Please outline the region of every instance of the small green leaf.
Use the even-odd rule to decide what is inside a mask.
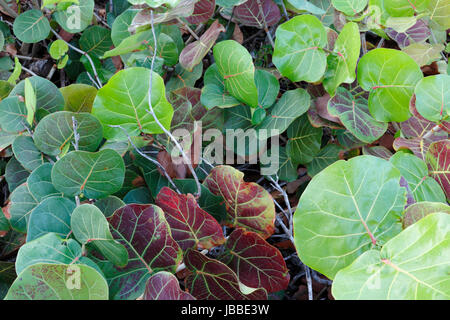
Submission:
[[[25,103],[27,110],[27,120],[28,124],[32,125],[33,124],[34,116],[36,109],[36,105],[37,101],[35,92],[29,79],[28,77],[26,80],[25,78],[25,88],[24,86],[25,94]]]
[[[21,14],[14,20],[13,31],[16,37],[20,40],[26,43],[35,43],[45,39],[49,35],[50,31],[50,23],[40,10],[33,9],[25,12]]]
[[[423,78],[417,85],[415,89],[417,111],[425,118],[431,121],[438,122],[450,118],[450,75],[436,75]]]
[[[61,58],[68,52],[69,48],[66,42],[60,39],[56,40],[50,45],[49,52],[52,58],[56,60],[60,59]]]
[[[30,215],[33,210],[39,203],[39,202],[33,195],[30,191],[27,184],[25,183],[15,188],[10,197],[10,206],[9,210],[10,216],[10,223],[12,228],[20,232],[25,233],[27,232],[27,228],[28,222]]]
[[[8,79],[8,81],[10,84],[15,85],[20,76],[20,75],[22,71],[22,66],[19,61],[17,57],[14,57],[15,65],[14,64],[14,69],[12,73]]]
[[[113,44],[111,38],[111,31],[105,28],[98,26],[91,26],[84,31],[79,41],[80,48],[87,53],[91,55],[93,54],[99,57],[103,56],[106,51],[108,51]]]
[[[312,161],[319,152],[321,145],[321,141],[323,133],[323,129],[313,127],[305,114],[290,125],[287,133],[289,138],[287,146],[287,152],[294,163],[299,164],[306,164]]]

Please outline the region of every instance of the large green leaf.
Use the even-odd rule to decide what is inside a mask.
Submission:
[[[105,28],[98,26],[91,26],[83,32],[81,37],[79,41],[80,48],[84,51],[89,54],[93,54],[99,57],[103,56],[104,53],[110,49],[113,44],[111,38],[111,31]]]
[[[75,238],[83,244],[91,243],[110,261],[115,265],[122,267],[126,266],[128,262],[128,254],[126,248],[115,240],[114,239],[110,231],[108,223],[104,214],[96,206],[88,204],[83,204],[75,209],[72,214],[70,224]]]
[[[234,97],[240,101],[252,107],[258,107],[258,93],[255,82],[254,77],[255,70],[252,57],[244,47],[234,40],[226,40],[215,45],[213,50],[214,56],[218,70],[224,80],[227,91]]]
[[[329,94],[333,96],[337,87],[343,83],[352,83],[356,77],[355,71],[360,52],[361,44],[359,29],[356,23],[351,22],[346,24],[340,33],[335,43],[333,51],[328,57],[327,60],[328,67],[323,82],[324,87]]]
[[[81,264],[51,264],[39,263],[28,267],[22,271],[12,285],[5,299],[8,300],[108,300],[108,285],[102,275],[93,268],[89,266]]]
[[[204,81],[205,85],[202,89],[201,102],[207,109],[211,109],[215,107],[223,108],[227,108],[236,106],[240,104],[239,100],[232,96],[227,92],[225,92],[225,84],[223,79],[218,69],[217,64],[212,64],[206,71],[204,75]]]
[[[12,96],[5,99],[1,100],[0,105],[0,124],[1,128],[5,131],[14,133],[26,130],[26,122],[27,110],[24,102],[20,101],[19,97]]]
[[[87,28],[91,24],[94,12],[94,8],[95,4],[94,0],[79,0],[79,4],[74,4],[62,11],[58,11],[54,13],[54,18],[62,28],[66,31],[70,33],[75,33],[80,32]]]
[[[34,135],[35,144],[38,149],[44,153],[50,155],[57,156],[61,154],[64,155],[74,142],[74,125],[72,117],[75,118],[77,125],[77,134],[79,135],[78,146],[79,150],[86,151],[96,151],[102,140],[103,127],[97,118],[88,113],[75,113],[66,111],[62,111],[48,115],[41,120],[36,127]]]
[[[287,152],[294,163],[301,164],[306,164],[312,161],[319,152],[321,145],[321,141],[323,133],[323,129],[313,127],[305,114],[303,116],[299,118],[290,125],[287,133],[289,138],[287,146]]]
[[[397,50],[380,48],[373,50],[362,57],[358,65],[358,82],[364,90],[370,91],[369,102],[369,111],[376,120],[387,122],[394,121],[399,122],[406,121],[411,115],[409,111],[409,104],[416,85],[423,77],[422,72],[416,62],[405,53]]]
[[[333,279],[338,271],[352,263],[359,255],[377,245],[382,244],[402,230],[400,219],[405,203],[405,189],[400,186],[400,173],[392,164],[385,160],[371,156],[361,156],[345,161],[338,161],[325,169],[314,177],[301,196],[294,218],[294,225],[295,243],[300,259],[310,267]]]
[[[26,43],[35,43],[45,39],[49,35],[50,31],[50,24],[48,20],[41,11],[36,9],[32,9],[25,12],[19,15],[14,21],[13,30],[16,37],[20,40]]]
[[[437,122],[445,119],[449,119],[450,115],[450,75],[437,75],[424,78],[418,83],[415,89],[416,101],[416,108],[420,115],[429,120]]]
[[[122,157],[115,151],[111,149],[106,149],[101,151],[93,153],[82,151],[73,151],[69,153],[56,162],[52,170],[52,181],[56,189],[68,196],[73,196],[83,194],[88,198],[102,198],[119,191],[123,184],[125,173],[125,166]]]
[[[123,40],[131,35],[128,29],[131,25],[132,21],[134,17],[139,11],[138,9],[133,9],[131,8],[126,10],[118,16],[117,16],[112,25],[111,30],[111,36],[113,44],[117,47]]]
[[[33,195],[30,191],[26,183],[24,183],[16,188],[10,195],[10,206],[9,210],[11,227],[16,230],[21,232],[26,233],[29,217],[32,211],[39,203],[39,202]]]
[[[340,11],[349,16],[353,16],[360,12],[365,8],[368,3],[368,0],[332,0],[332,3],[336,10]]]
[[[327,33],[321,22],[315,16],[309,15],[299,15],[282,24],[277,28],[276,33],[275,47],[273,57],[273,62],[281,73],[292,81],[296,82],[300,81],[315,82],[321,79],[324,74],[327,64],[325,52],[321,49],[327,47]]]
[[[30,174],[30,172],[24,168],[23,167],[17,159],[13,156],[8,162],[5,169],[5,177],[6,181],[8,184],[9,191],[12,192],[25,181]]]
[[[103,125],[105,139],[126,139],[126,137],[120,128],[112,128],[108,125],[120,125],[132,136],[137,136],[142,132],[151,134],[162,133],[163,131],[156,123],[152,115],[146,111],[149,109],[148,98],[150,74],[150,69],[134,67],[120,71],[114,75],[104,87],[99,90],[93,106],[92,114],[96,116]],[[152,90],[151,101],[153,109],[158,119],[165,128],[169,129],[173,114],[173,109],[169,102],[166,100],[164,82],[162,78],[157,74],[153,72]]]
[[[17,159],[26,170],[32,171],[44,163],[44,158],[42,153],[36,147],[32,137],[23,135],[17,137],[14,141],[12,145],[12,149]]]
[[[408,17],[413,16],[415,12],[419,13],[424,12],[430,0],[384,0],[384,7],[389,15],[393,17]]]
[[[411,226],[387,242],[380,251],[376,250],[371,250],[361,255],[357,260],[337,274],[332,287],[333,296],[337,299],[382,299],[429,300],[450,299],[450,279],[448,272],[450,265],[450,217],[448,213],[439,212],[427,216]]]

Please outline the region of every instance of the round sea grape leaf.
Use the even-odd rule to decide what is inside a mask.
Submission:
[[[337,116],[344,126],[356,137],[360,140],[367,143],[371,143],[379,139],[386,131],[388,127],[388,123],[378,121],[373,118],[369,111],[368,105],[368,101],[363,97],[354,98],[350,91],[342,87],[338,87],[336,94],[328,103],[328,110],[331,115]]]
[[[441,57],[441,52],[444,51],[445,47],[444,45],[439,43],[435,44],[431,44],[424,42],[426,43],[413,43],[403,49],[403,52],[407,53],[418,65],[422,67],[432,63],[434,61],[438,61]]]
[[[185,18],[191,24],[199,24],[207,22],[213,15],[215,11],[216,5],[215,0],[200,0],[195,3],[193,14]]]
[[[123,198],[124,203],[127,204],[147,204],[153,201],[152,200],[152,199],[148,189],[145,187],[141,187],[139,188],[133,189],[128,192]]]
[[[84,51],[89,54],[93,54],[99,57],[103,56],[104,53],[110,49],[113,44],[111,38],[111,31],[105,28],[98,26],[91,26],[84,31],[79,41],[80,48]]]
[[[431,144],[426,154],[426,162],[428,166],[429,170],[429,174],[438,182],[444,191],[446,195],[447,199],[450,199],[450,142],[447,138],[447,140],[438,141]]]
[[[8,184],[9,191],[12,192],[19,186],[24,182],[25,182],[30,174],[30,172],[23,167],[17,159],[13,156],[8,162],[5,169],[5,177],[6,181]]]
[[[128,29],[130,27],[134,17],[140,10],[129,8],[116,17],[112,25],[111,30],[111,37],[113,44],[117,47],[123,40],[131,35]]]
[[[75,83],[65,87],[60,88],[60,91],[64,98],[65,103],[64,106],[64,111],[77,112],[75,113],[86,112],[90,113],[98,90],[94,87],[89,85],[83,84],[79,84]]]
[[[402,230],[400,220],[406,201],[404,188],[400,186],[401,173],[390,162],[373,156],[359,156],[346,161],[338,161],[328,167],[315,176],[301,196],[294,218],[294,225],[295,243],[300,259],[307,265],[332,279],[339,270],[349,265],[359,256],[376,245],[382,244]]]
[[[425,2],[429,3],[428,4],[427,11],[430,15],[430,19],[431,21],[436,23],[438,26],[440,30],[446,30],[450,28],[450,19],[448,18],[449,14],[448,7],[449,5],[448,0],[447,1],[437,0],[430,0]]]
[[[77,33],[82,31],[88,27],[91,23],[93,18],[95,4],[94,0],[79,0],[79,4],[73,4],[64,10],[55,12],[54,17],[60,26],[66,31],[70,33]]]
[[[327,60],[328,67],[323,82],[324,87],[332,97],[337,89],[341,83],[353,83],[356,77],[355,71],[359,57],[361,42],[358,24],[351,22],[346,24],[340,33],[335,43],[333,51],[335,53],[328,55]]]
[[[289,79],[294,82],[304,81],[311,82],[315,82],[321,79],[325,72],[327,64],[325,52],[321,49],[327,47],[327,35],[326,30],[318,18],[311,15],[299,15],[282,24],[277,28],[276,33],[275,47],[273,57],[273,62],[280,72]]]
[[[173,239],[178,243],[182,250],[190,248],[198,248],[209,249],[223,244],[225,241],[221,227],[217,221],[207,212],[200,208],[194,196],[190,193],[186,195],[177,193],[168,187],[163,187],[156,198],[155,203],[164,211],[166,219],[170,226]]]
[[[290,276],[283,257],[279,250],[265,241],[262,237],[255,233],[238,228],[231,233],[227,240],[224,253],[218,258],[233,270],[238,277],[239,281],[251,288],[264,288],[269,293],[280,291],[286,289],[289,283]]]
[[[332,4],[336,10],[343,12],[344,14],[349,16],[353,16],[362,11],[367,5],[369,1],[367,0],[332,0]]]
[[[309,121],[307,116],[303,115],[291,124],[287,130],[288,138],[287,150],[288,154],[294,163],[299,164],[306,164],[312,161],[319,152],[321,145],[321,141],[323,133],[323,129],[313,127]]]
[[[428,201],[433,202],[446,202],[446,198],[444,193],[438,183],[432,178],[428,176],[428,168],[424,161],[423,161],[414,155],[404,152],[398,152],[388,160],[398,169],[407,183],[410,191],[411,191],[416,202]]]
[[[69,153],[56,162],[52,170],[52,181],[56,189],[62,192],[67,196],[74,196],[84,194],[85,197],[93,199],[102,198],[119,191],[123,184],[125,173],[125,166],[122,157],[115,151],[111,149],[107,149],[93,153],[82,151],[73,151]]]
[[[360,256],[348,267],[339,271],[334,280],[332,290],[333,296],[337,299],[383,299],[410,300],[414,299],[423,300],[448,300],[450,296],[450,278],[448,277],[450,249],[450,217],[449,213],[437,212],[425,217],[388,241],[381,250],[371,250],[364,253]]]
[[[150,277],[146,285],[143,300],[196,300],[192,295],[188,293],[181,290],[179,282],[175,275],[165,271],[160,271]]]
[[[126,266],[128,262],[128,253],[125,247],[114,239],[110,231],[108,223],[104,214],[96,206],[89,204],[84,204],[79,206],[73,211],[70,222],[73,233],[76,239],[83,244],[91,243],[111,262],[115,265],[122,267]]]
[[[273,107],[269,109],[269,115],[265,118],[261,124],[257,126],[257,130],[268,130],[269,132],[272,130],[278,130],[280,134],[287,130],[293,121],[307,112],[310,106],[311,100],[310,96],[305,89],[298,88],[297,89],[286,91]],[[267,134],[271,136],[276,135],[271,133]]]
[[[264,108],[267,108],[271,106],[275,103],[277,97],[280,89],[280,84],[276,77],[271,73],[267,71],[258,68],[255,72],[255,81],[258,92],[258,105]]]
[[[340,153],[345,150],[341,146],[334,144],[328,144],[319,151],[312,161],[306,164],[307,171],[309,176],[313,177],[323,170],[327,167],[340,159]]]
[[[56,196],[62,196],[62,193],[55,189],[52,182],[51,177],[51,172],[53,165],[49,163],[44,163],[35,169],[30,175],[27,180],[28,189],[31,194],[36,200],[38,203],[45,199],[49,197]]]
[[[96,151],[102,140],[103,127],[97,118],[88,113],[76,113],[65,111],[61,111],[47,115],[41,120],[36,127],[34,137],[36,147],[44,153],[50,155],[57,156],[69,149],[74,141],[73,116],[77,123],[77,132],[79,136],[78,146],[81,151]]]
[[[26,170],[32,171],[44,163],[44,159],[43,155],[37,148],[33,140],[34,139],[29,136],[22,135],[17,137],[14,141],[12,145],[12,149],[16,158]]]
[[[94,203],[95,206],[99,208],[104,215],[108,218],[109,217],[118,209],[124,206],[125,206],[125,202],[123,201],[119,198],[115,196],[108,196],[108,197],[98,200]]]
[[[240,101],[252,107],[258,107],[258,93],[254,78],[255,69],[253,64],[253,60],[247,49],[234,40],[226,40],[216,44],[213,49],[214,56],[218,70],[224,81],[226,90],[234,97]]]
[[[53,59],[57,60],[61,58],[68,52],[69,48],[66,42],[64,42],[64,40],[59,39],[53,42],[52,42],[48,50],[50,54],[50,55]]]
[[[16,188],[10,195],[10,205],[9,210],[11,227],[19,232],[26,233],[27,229],[28,222],[30,215],[33,210],[39,203],[39,202],[33,195],[30,191],[28,185],[25,183]]]
[[[399,122],[406,121],[411,115],[409,111],[409,104],[416,85],[423,77],[422,71],[415,61],[405,53],[397,50],[380,48],[371,51],[362,57],[358,65],[358,81],[364,90],[370,91],[369,100],[369,111],[376,120],[386,122],[394,121]]]
[[[15,36],[20,40],[26,43],[35,43],[45,39],[49,35],[50,31],[50,24],[48,20],[41,11],[36,9],[32,9],[20,14],[14,21],[13,30]]]
[[[413,16],[417,11],[417,13],[424,12],[426,9],[430,0],[384,0],[384,7],[389,15],[393,17],[409,17]]]
[[[62,237],[66,237],[71,232],[70,221],[72,212],[76,206],[74,202],[66,198],[58,197],[51,197],[44,200],[35,207],[32,211],[29,218],[27,232],[27,242],[34,240],[52,231]]]
[[[261,29],[272,26],[279,22],[281,18],[280,10],[276,3],[272,0],[249,0],[244,3],[238,6],[233,9],[233,16],[232,20],[240,25],[241,24],[245,26],[254,27]]]
[[[103,125],[104,135],[105,139],[126,139],[126,136],[120,128],[112,128],[108,125],[121,125],[127,132],[131,136],[138,136],[141,132],[152,134],[163,133],[163,131],[156,123],[152,115],[146,111],[149,109],[148,98],[150,74],[150,69],[138,67],[133,67],[120,71],[113,76],[106,85],[99,90],[92,109],[92,114],[98,118]],[[167,129],[169,129],[173,114],[173,108],[167,100],[165,96],[164,80],[157,74],[153,72],[152,90],[151,101],[153,109],[160,123]]]
[[[19,97],[13,96],[1,100],[0,105],[0,125],[3,131],[14,133],[19,132],[26,130],[25,124],[27,115],[27,110],[24,102],[20,101]]]
[[[55,264],[63,264],[80,263],[89,265],[101,272],[90,259],[86,257],[82,257],[82,249],[79,243],[72,239],[65,240],[54,233],[49,233],[32,241],[26,243],[19,249],[15,264],[17,275],[29,266],[40,263]]]
[[[236,106],[240,104],[238,100],[225,91],[225,85],[224,80],[219,72],[217,64],[212,64],[206,71],[204,75],[204,81],[205,85],[202,89],[201,98],[201,102],[207,109],[211,109],[215,107],[223,108],[227,108]]]
[[[9,147],[18,135],[17,133],[11,133],[4,131],[0,129],[0,151],[2,151]]]
[[[221,165],[214,168],[206,178],[203,183],[213,194],[221,196],[225,201],[227,209],[227,215],[225,223],[231,227],[241,227],[258,233],[267,239],[274,231],[275,209],[272,197],[264,188],[257,184],[252,182],[248,183],[243,180],[244,174],[238,170],[230,166]]]
[[[246,286],[239,282],[237,275],[227,266],[221,262],[207,257],[196,250],[188,249],[185,255],[184,259],[187,269],[192,272],[185,279],[185,285],[188,292],[199,300],[267,300],[267,291],[262,288],[254,289]]]
[[[415,89],[417,111],[426,119],[437,122],[450,118],[450,75],[445,75],[441,74],[439,75],[431,76],[423,78],[417,85]]]
[[[36,95],[36,103],[37,109],[44,109],[50,113],[58,111],[63,110],[64,106],[64,99],[57,86],[50,81],[44,78],[37,76],[32,77],[28,78]],[[25,80],[19,82],[11,92],[9,96],[20,96],[25,97]]]
[[[112,268],[105,264],[99,263],[103,270],[110,285],[111,297],[115,299],[135,299],[144,293],[146,282],[153,272],[166,271],[174,273],[182,259],[182,251],[171,235],[170,227],[164,216],[164,212],[158,206],[147,204],[129,204],[117,210],[112,216],[108,218],[113,237],[127,248],[129,258],[127,267],[122,268]]]
[[[108,300],[108,284],[101,274],[92,267],[84,264],[51,264],[40,263],[29,266],[20,273],[9,290],[5,300]],[[80,277],[78,282],[75,277]]]
[[[410,206],[404,211],[403,216],[402,222],[403,226],[403,229],[407,228],[426,216],[438,212],[444,212],[450,215],[450,206],[444,203],[434,202],[420,202],[414,204]]]

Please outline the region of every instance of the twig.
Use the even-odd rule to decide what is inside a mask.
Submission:
[[[423,139],[425,139],[429,138],[435,133],[440,130],[441,130],[441,129],[440,125],[437,125],[434,127],[423,136]]]
[[[309,300],[313,300],[312,280],[311,275],[311,271],[309,267],[304,264],[304,268],[305,268],[307,284],[308,292],[308,298]]]
[[[366,37],[366,33],[364,31],[363,34],[362,32],[360,36],[361,38],[361,45],[363,53],[363,55],[367,54],[368,50],[367,49]]]
[[[286,7],[284,3],[284,0],[280,1],[281,2],[282,10],[283,8],[283,13],[287,21],[288,19],[289,21],[289,16],[287,12]]]
[[[177,21],[182,24],[182,26],[186,28],[191,35],[197,40],[199,40],[199,38],[193,30],[189,27],[187,23],[184,22],[181,18],[177,17]],[[151,10],[151,20],[153,16],[153,10]],[[152,30],[153,28],[153,23],[152,25]],[[156,50],[155,51],[156,53]]]
[[[102,87],[102,83],[99,78],[98,75],[96,68],[93,61],[89,55],[84,51],[74,46],[66,41],[53,29],[51,29],[52,33],[59,39],[65,42],[70,48],[86,57],[91,65],[92,68],[94,73],[95,78],[97,81],[97,83],[100,88]]]
[[[50,80],[53,76],[56,70],[56,65],[53,65],[52,68],[47,76],[47,79]]]
[[[18,17],[18,15],[14,10],[10,8],[4,0],[0,0],[0,6],[4,8],[4,9],[10,16],[14,18]]]
[[[187,156],[181,146],[175,138],[161,123],[157,117],[153,109],[151,98],[152,98],[152,92],[153,76],[154,64],[157,52],[157,41],[155,32],[154,28],[153,15],[153,10],[151,10],[151,24],[154,43],[153,55],[152,58],[150,74],[148,94],[148,100],[149,108],[147,112],[152,115],[154,119],[157,124],[172,141],[179,150],[182,156],[185,163],[188,167],[191,173],[194,178],[197,185],[197,194],[196,196],[200,197],[201,193],[201,185],[199,180],[192,165],[191,160]]]
[[[23,70],[32,75],[33,76],[38,76],[38,75],[29,69],[25,67],[22,65],[22,70]]]
[[[262,7],[261,0],[257,0],[258,7],[259,9],[259,13],[261,14],[263,22],[263,26],[269,40],[271,44],[271,45],[273,49],[275,47],[274,42],[272,36],[269,31],[266,20],[264,12]]]

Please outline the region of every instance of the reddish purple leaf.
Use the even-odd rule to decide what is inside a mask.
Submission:
[[[446,139],[431,144],[426,155],[426,161],[428,165],[430,174],[440,185],[444,191],[446,195],[447,199],[450,199],[450,140]]]
[[[168,272],[162,271],[157,273],[150,277],[146,285],[145,292],[142,300],[196,300],[192,295],[188,293],[181,290],[179,284],[178,279],[172,274]]]
[[[197,251],[190,249],[186,252],[185,261],[186,268],[193,273],[188,275],[185,280],[186,288],[193,296],[199,300],[267,300],[267,292],[263,289],[251,289],[239,283],[237,276],[228,266],[219,261],[209,258]]]
[[[164,212],[158,206],[147,204],[143,205],[139,204],[130,204],[116,210],[112,216],[108,218],[113,237],[127,248],[129,257],[128,265],[124,268],[111,270],[106,275],[110,282],[110,291],[113,296],[122,299],[142,294],[147,278],[155,271],[164,270],[174,272],[182,260],[182,252],[179,246],[170,234],[170,228],[164,216]]]
[[[404,149],[407,149],[411,151],[418,157],[423,160],[425,159],[425,156],[431,143],[442,140],[447,138],[449,135],[444,132],[440,131],[433,134],[428,138],[425,139],[421,138],[406,139],[402,137],[396,138],[394,141],[393,146],[396,151]]]
[[[402,225],[403,229],[405,229],[411,225],[415,223],[426,216],[433,213],[440,212],[445,212],[450,214],[450,207],[446,204],[438,202],[419,202],[408,207],[403,214]]]
[[[207,22],[213,15],[214,14],[215,6],[215,0],[199,0],[195,5],[193,14],[185,18],[191,24],[198,24]]]
[[[200,39],[189,44],[182,50],[179,57],[179,61],[182,67],[190,72],[197,65],[199,64],[213,46],[221,32],[225,32],[225,28],[216,20],[206,31],[200,38]]]
[[[204,185],[215,195],[219,195],[224,199],[227,210],[227,216],[224,222],[231,227],[242,227],[258,233],[267,238],[272,235],[274,231],[275,209],[273,199],[269,193],[262,187],[255,183],[248,183],[243,180],[244,174],[235,168],[228,166],[218,166],[213,169],[204,181]]]
[[[318,112],[315,103],[312,103],[311,106],[307,112],[307,116],[312,126],[316,128],[324,127],[328,127],[334,129],[344,129],[343,127],[336,123],[328,120],[321,117]]]
[[[179,194],[167,187],[163,187],[156,198],[156,204],[162,208],[166,215],[166,218],[171,228],[173,237],[184,251],[190,248],[197,248],[208,249],[223,244],[225,240],[223,233],[219,224],[209,213],[200,208],[192,194]]]
[[[412,115],[409,119],[405,121],[400,123],[400,127],[403,134],[406,138],[413,138],[422,137],[429,131],[436,126],[436,124],[422,117],[418,112],[415,105],[416,100],[414,95],[410,103],[410,111]]]
[[[237,275],[240,281],[247,286],[254,288],[262,288],[266,289],[268,293],[275,292],[286,289],[289,283],[290,276],[283,257],[280,251],[265,241],[262,237],[255,233],[238,228],[232,232],[227,241],[225,252],[221,255],[220,260],[230,267]]]
[[[411,44],[411,42],[423,42],[429,38],[431,34],[430,30],[427,25],[427,23],[423,20],[418,20],[414,25],[404,32],[400,33],[391,28],[387,28],[386,31],[387,35],[392,39],[396,41],[400,48],[404,48]]]
[[[372,146],[374,147],[363,146],[363,148],[362,150],[364,155],[370,155],[374,156],[387,160],[389,160],[392,155],[393,155],[391,151],[385,147],[383,146]]]
[[[249,0],[244,3],[234,8],[233,21],[234,22],[242,24],[246,26],[255,27],[262,29],[264,28],[264,19],[268,27],[272,26],[279,22],[281,18],[280,10],[276,4],[273,0],[260,0],[261,8],[258,4],[258,0]]]

